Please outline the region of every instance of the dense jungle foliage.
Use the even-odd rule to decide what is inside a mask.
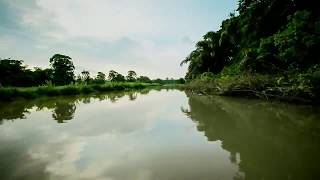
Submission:
[[[181,64],[188,63],[188,71],[186,75],[186,80],[190,82],[200,80],[213,80],[223,81],[227,80],[232,81],[234,85],[239,81],[246,79],[247,82],[254,78],[261,85],[264,81],[267,86],[289,86],[315,93],[319,91],[320,77],[320,59],[318,55],[320,48],[320,9],[315,0],[240,0],[238,8],[236,13],[231,13],[228,19],[223,21],[220,29],[215,32],[209,32],[203,36],[203,39],[196,44],[196,48]],[[252,89],[248,84],[244,86]],[[258,89],[261,87],[254,87]]]

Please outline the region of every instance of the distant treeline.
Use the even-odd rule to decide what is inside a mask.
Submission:
[[[108,76],[102,72],[98,72],[95,77],[90,76],[90,72],[85,70],[80,74],[76,76],[74,72],[75,68],[71,57],[64,55],[60,54],[56,54],[50,58],[50,68],[46,68],[44,69],[37,67],[33,69],[28,69],[26,65],[24,65],[22,60],[4,59],[0,59],[0,87],[26,87],[46,85],[57,85],[55,86],[68,85],[74,83],[97,84],[102,84],[108,81],[115,82],[135,82],[148,83],[171,84],[179,84],[184,83],[184,78],[176,79],[156,79],[152,80],[146,76],[138,76],[136,72],[132,70],[128,71],[128,74],[125,76],[113,70],[108,71]]]

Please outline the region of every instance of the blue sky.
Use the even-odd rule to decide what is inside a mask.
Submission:
[[[227,18],[236,8],[238,0],[116,0],[0,0],[0,58],[12,58],[21,59],[31,67],[49,67],[49,57],[56,53],[65,54],[71,56],[76,67],[76,73],[87,69],[94,75],[97,71],[107,72],[112,69],[124,74],[129,70],[134,70],[140,75],[146,75],[153,78],[160,77],[172,77],[176,78],[185,76],[186,68],[178,65],[189,53],[193,49],[195,44],[206,32],[218,29],[223,19]]]

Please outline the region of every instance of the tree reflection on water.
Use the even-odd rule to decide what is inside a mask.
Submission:
[[[298,106],[274,102],[264,102],[257,100],[237,99],[231,98],[198,96],[187,93],[188,98],[189,108],[181,108],[182,112],[195,122],[199,131],[203,132],[209,141],[221,141],[224,149],[230,152],[230,162],[239,164],[240,170],[239,174],[234,177],[234,179],[247,179],[258,180],[262,179],[266,180],[301,179],[316,179],[320,174],[318,162],[320,161],[320,120],[319,108],[308,106]]]
[[[127,96],[129,100],[132,101],[136,100],[139,94],[144,95],[149,93],[150,89],[145,89],[140,91],[123,91],[115,92],[104,94],[100,94],[84,96],[71,96],[52,98],[46,98],[46,97],[33,100],[29,101],[25,100],[14,101],[9,103],[0,103],[0,125],[6,120],[14,120],[25,119],[27,114],[29,113],[31,109],[36,108],[37,111],[40,111],[44,109],[48,109],[52,111],[52,118],[59,123],[65,123],[68,121],[73,119],[77,107],[77,103],[82,103],[86,104],[90,103],[92,99],[96,99],[100,101],[105,101],[109,100],[111,102],[115,103],[120,99]]]

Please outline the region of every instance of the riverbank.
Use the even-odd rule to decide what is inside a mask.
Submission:
[[[236,76],[228,76],[213,78],[200,78],[193,80],[185,85],[183,88],[188,91],[191,91],[198,94],[212,95],[229,96],[239,97],[256,98],[267,100],[278,100],[292,103],[313,104],[320,104],[320,98],[318,89],[309,81],[307,82],[303,80],[297,78],[293,80],[283,76],[279,76],[257,75],[254,76],[250,75],[238,75]]]
[[[57,96],[78,95],[83,94],[98,93],[114,91],[133,90],[142,89],[150,87],[160,86],[160,84],[154,83],[145,83],[129,82],[117,83],[110,82],[103,84],[90,84],[88,85],[80,84],[61,86],[48,86],[30,87],[22,88],[18,87],[0,88],[0,101],[10,101],[21,98],[26,99],[32,99],[43,96]]]

